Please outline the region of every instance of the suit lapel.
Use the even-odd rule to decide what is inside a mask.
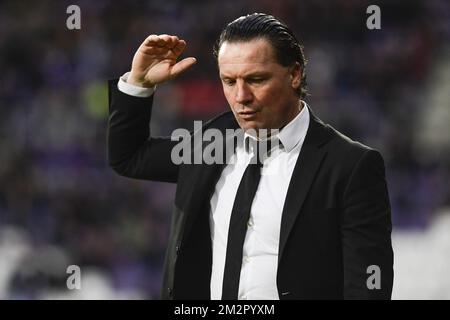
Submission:
[[[183,239],[187,239],[191,231],[197,216],[204,213],[209,219],[209,202],[215,190],[216,184],[219,178],[228,161],[226,159],[224,164],[216,164],[206,165],[208,164],[191,165],[193,172],[191,180],[192,182],[192,188],[190,193],[185,198],[185,207],[186,217],[183,235]],[[220,128],[219,129],[228,140],[224,140],[223,149],[223,154],[225,157],[227,143],[230,143],[230,138],[225,135],[226,128],[234,129],[238,129],[239,127],[232,113],[228,112],[226,117],[223,118],[223,123],[219,123]],[[202,150],[211,142],[202,142]]]
[[[195,181],[192,181],[192,190],[184,209],[186,214],[185,225],[183,235],[183,242],[190,234],[193,224],[200,213],[206,215],[207,208],[209,208],[209,201],[214,190],[217,182],[224,167],[224,165],[202,165],[195,169],[199,172],[194,175],[196,177]]]
[[[312,184],[315,176],[326,154],[326,150],[323,146],[330,136],[329,131],[324,123],[314,116],[310,108],[310,122],[307,134],[298,158],[290,181],[282,213],[279,249],[279,262],[281,258],[290,233],[295,222],[300,212],[305,199]]]

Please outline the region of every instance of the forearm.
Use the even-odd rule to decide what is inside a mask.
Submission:
[[[108,133],[108,161],[110,166],[119,174],[127,177],[172,182],[176,181],[176,177],[178,168],[171,161],[170,154],[172,143],[169,138],[150,138],[150,124],[153,95],[145,98],[141,97],[131,96],[120,91],[117,86],[117,80],[113,80],[109,82],[109,110]]]

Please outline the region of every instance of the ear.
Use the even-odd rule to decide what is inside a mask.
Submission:
[[[294,90],[296,90],[300,87],[301,83],[302,73],[302,69],[299,63],[297,61],[290,69],[291,85]]]

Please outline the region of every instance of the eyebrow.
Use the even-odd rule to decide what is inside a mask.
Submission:
[[[267,77],[271,75],[271,73],[266,71],[257,71],[244,75],[244,77],[242,78],[249,79],[247,78],[262,77]],[[229,76],[221,73],[220,76],[221,79],[230,79],[233,78]]]

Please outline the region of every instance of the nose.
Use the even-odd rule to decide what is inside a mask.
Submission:
[[[252,101],[253,97],[252,93],[250,89],[245,82],[241,81],[237,81],[236,86],[236,94],[235,99],[237,103],[245,105]]]

